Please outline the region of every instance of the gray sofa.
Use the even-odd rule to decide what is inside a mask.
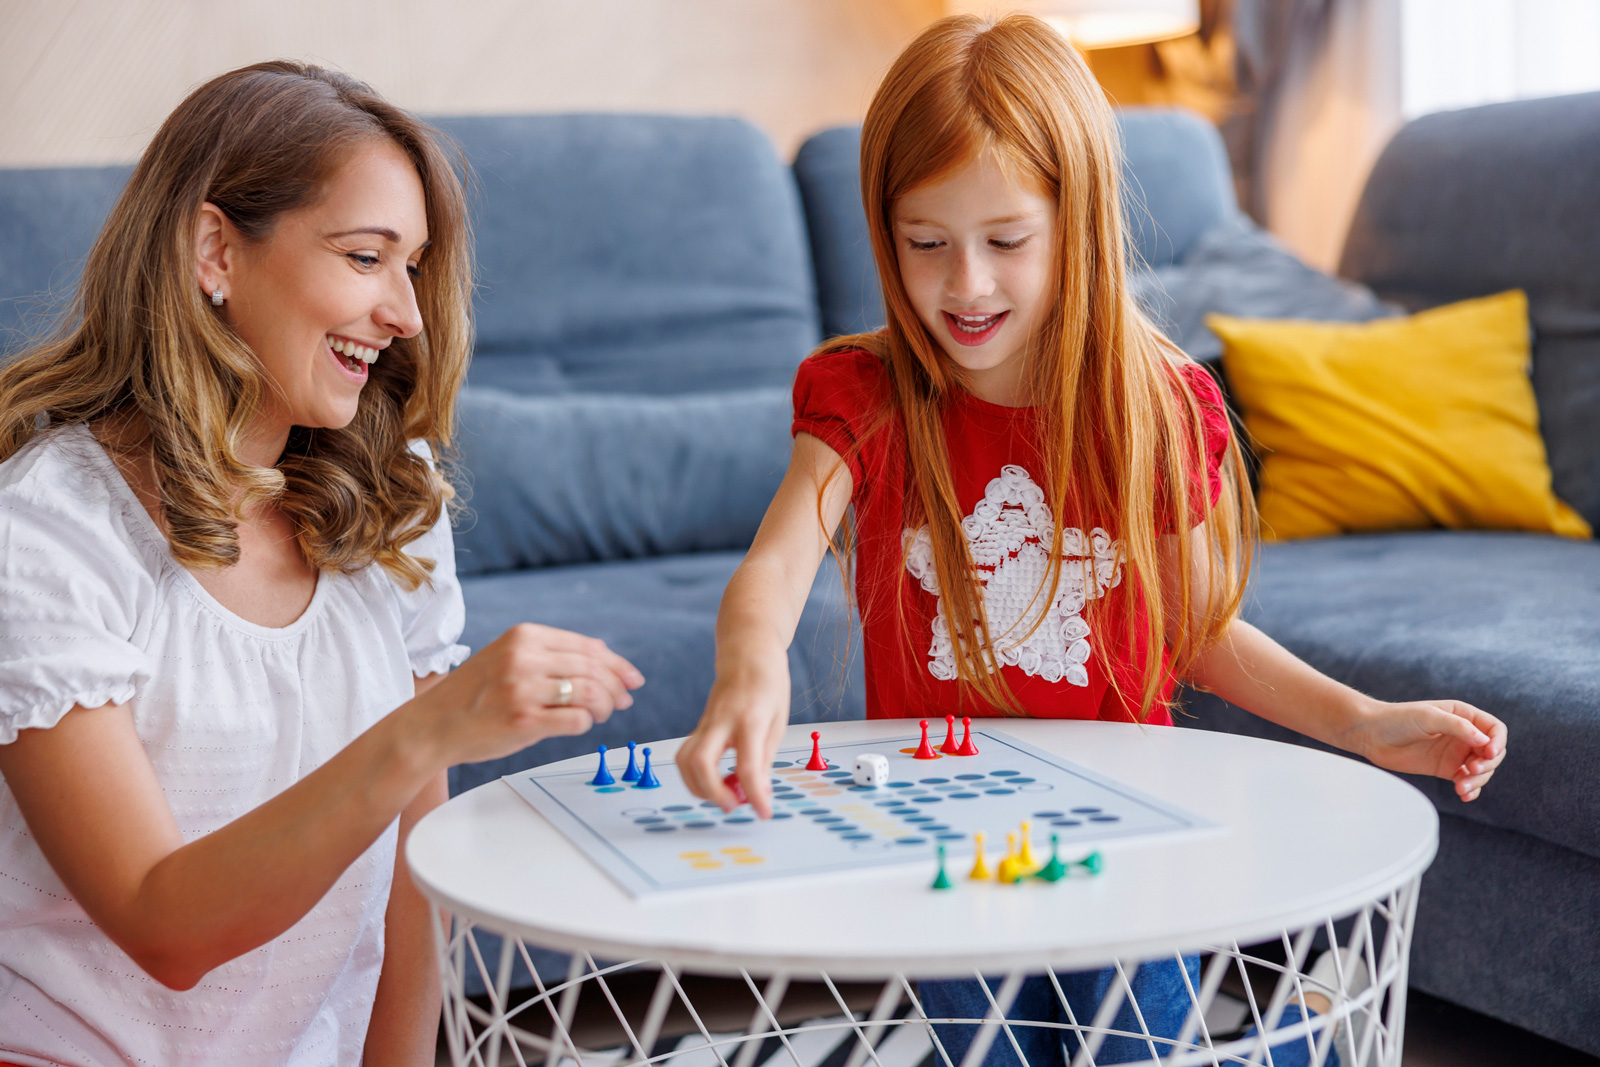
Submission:
[[[477,647],[526,618],[602,636],[647,674],[635,707],[586,738],[549,740],[509,759],[452,770],[457,792],[515,769],[622,742],[679,735],[693,728],[711,681],[716,604],[779,479],[788,454],[788,388],[796,365],[819,339],[882,322],[856,183],[856,130],[819,133],[784,167],[760,133],[737,120],[593,115],[441,119],[472,160],[482,282],[474,363],[463,399],[457,474],[468,506],[457,525],[457,552],[468,608],[467,643]],[[1248,612],[1259,624],[1321,668],[1383,697],[1453,694],[1490,708],[1512,723],[1515,753],[1481,801],[1467,808],[1426,782],[1442,813],[1441,858],[1426,880],[1412,978],[1422,989],[1600,1053],[1600,825],[1587,769],[1600,740],[1600,545],[1517,535],[1431,532],[1268,546]],[[1200,322],[1205,312],[1360,320],[1521,284],[1531,294],[1538,333],[1534,371],[1559,492],[1600,523],[1600,436],[1588,414],[1600,398],[1600,258],[1584,194],[1600,187],[1600,95],[1435,116],[1406,128],[1375,169],[1348,246],[1344,282],[1305,268],[1241,216],[1215,131],[1180,112],[1123,114],[1141,299],[1193,354],[1214,361],[1218,345]],[[49,310],[37,293],[65,291],[127,168],[0,171],[0,346],[13,347]],[[836,571],[823,565],[791,653],[796,721],[859,717],[863,712],[856,631]],[[1270,728],[1211,698],[1194,694],[1189,722],[1202,727],[1272,734]]]

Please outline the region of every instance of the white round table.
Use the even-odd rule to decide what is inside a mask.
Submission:
[[[1147,1038],[1149,1060],[1172,1064],[1271,1063],[1266,1037],[1213,1038],[1206,1017],[1228,979],[1275,1050],[1298,1040],[1297,1062],[1323,1063],[1338,1040],[1344,1066],[1400,1063],[1409,947],[1420,878],[1437,850],[1437,814],[1410,784],[1357,761],[1304,748],[1208,731],[1092,722],[988,720],[1004,732],[1220,824],[1216,832],[1155,842],[1107,843],[1102,874],[1050,884],[967,883],[960,860],[950,866],[955,891],[930,891],[931,868],[917,863],[632,898],[504,783],[490,783],[452,800],[422,820],[410,836],[406,856],[414,880],[444,913],[436,926],[449,1044],[455,1063],[641,1064],[685,1056],[685,1047],[653,1053],[669,1015],[691,1018],[700,1054],[674,1063],[746,1067],[763,1041],[778,1040],[796,1067],[811,1067],[794,1047],[808,1023],[786,1021],[783,1000],[791,986],[815,981],[834,993],[833,1030],[857,1042],[847,1067],[872,1059],[894,1023],[927,1031],[940,1062],[954,1067],[921,1009],[916,979],[1002,975],[964,1060],[975,1067],[996,1040],[1023,1054],[1013,1035],[1030,1020],[1005,1016],[1025,976],[1113,966],[1117,975],[1094,1017],[1052,1024],[1075,1036],[1073,1065],[1090,1063],[1108,1034]],[[1113,1028],[1136,963],[1194,953],[1209,955],[1198,986],[1184,982],[1191,1008],[1181,1034],[1159,1035]],[[757,1005],[742,1033],[716,1033],[689,999],[686,973],[738,977]],[[573,953],[567,979],[525,991],[506,988],[523,944]],[[1372,985],[1346,996],[1351,968],[1340,966],[1335,988],[1314,988],[1307,975],[1318,943],[1336,943],[1366,962]],[[583,990],[603,998],[615,1016],[615,1048],[587,1047],[572,1035],[574,1013]],[[829,741],[904,737],[904,719],[826,724]],[[655,976],[648,1004],[632,1014],[606,983],[645,970]],[[1284,1008],[1309,991],[1323,993],[1333,1005],[1328,1013],[1280,1027]],[[845,979],[883,984],[865,1017],[837,991]],[[476,927],[506,936],[498,958],[485,958],[471,934]],[[669,766],[677,741],[652,742],[658,766]],[[812,725],[791,726],[784,747],[805,744]],[[475,972],[488,994],[469,999],[465,983]]]

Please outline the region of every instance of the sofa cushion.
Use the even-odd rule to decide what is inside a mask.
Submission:
[[[523,396],[504,391],[467,387],[458,401],[457,480],[466,482],[466,508],[455,522],[458,566],[462,574],[747,547],[789,464],[791,399],[785,388],[670,396],[583,395]]]
[[[473,384],[526,389],[660,393],[787,384],[800,360],[819,340],[813,277],[800,206],[791,176],[761,132],[742,119],[588,114],[576,115],[450,117],[433,120],[461,145],[476,175],[472,195],[480,279]]]
[[[1533,379],[1556,492],[1600,528],[1600,426],[1593,414],[1600,406],[1600,243],[1594,239],[1593,204],[1600,181],[1600,93],[1585,93],[1432,114],[1408,124],[1391,140],[1372,169],[1351,226],[1341,261],[1341,273],[1366,283],[1384,297],[1417,309],[1513,288],[1527,291],[1534,330]]]
[[[1258,318],[1292,318],[1319,321],[1359,322],[1401,313],[1399,307],[1384,303],[1365,287],[1327,275],[1304,264],[1269,234],[1242,215],[1234,215],[1214,225],[1190,244],[1181,262],[1132,275],[1135,295],[1148,315],[1193,358],[1209,362],[1221,357],[1222,343],[1203,321],[1211,313]]]
[[[0,276],[0,354],[15,352],[50,329],[69,303],[86,258],[101,227],[131,173],[131,166],[95,168],[81,167],[26,169],[0,169]]]
[[[1600,853],[1600,654],[1600,543],[1522,534],[1451,531],[1342,537],[1264,545],[1245,616],[1309,663],[1345,683],[1386,701],[1455,697],[1501,717],[1509,727],[1508,756],[1477,801],[1463,805],[1447,780],[1412,779],[1446,813],[1506,830],[1524,832],[1597,858]],[[1285,740],[1305,739],[1204,694],[1193,697],[1194,725]]]
[[[1242,409],[1249,438],[1263,451],[1258,500],[1262,537],[1276,541],[1345,533],[1435,528],[1520,530],[1589,539],[1593,532],[1580,516],[1554,495],[1528,369],[1529,331],[1525,295],[1516,290],[1369,323],[1322,323],[1209,316],[1206,324],[1225,341],[1224,368]]]
[[[452,794],[523,768],[593,751],[599,743],[625,747],[628,740],[648,741],[686,735],[696,726],[714,677],[716,613],[725,584],[743,557],[736,551],[536,570],[466,578],[462,583],[468,619],[462,641],[477,651],[516,623],[532,621],[601,638],[640,669],[647,683],[634,693],[636,704],[582,737],[552,738],[504,759],[451,769]],[[863,718],[866,710],[861,680],[859,627],[854,621],[836,566],[829,558],[819,570],[789,653],[792,721],[805,722]]]

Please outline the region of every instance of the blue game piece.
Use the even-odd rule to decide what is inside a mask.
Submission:
[[[635,752],[636,742],[628,741],[629,756],[627,766],[620,778],[625,782],[635,782],[641,777],[635,761]]]
[[[643,769],[634,785],[635,788],[644,789],[658,788],[661,784],[654,774],[651,765],[651,750],[648,746],[643,749],[644,759]]]
[[[607,745],[598,745],[599,765],[596,775],[589,784],[593,786],[604,786],[614,784],[615,779],[609,770],[606,761]]]

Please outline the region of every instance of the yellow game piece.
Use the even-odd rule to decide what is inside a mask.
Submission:
[[[990,876],[990,871],[987,865],[984,850],[984,834],[980,832],[974,835],[975,845],[975,862],[968,876],[970,880],[987,880]]]
[[[1030,874],[1041,866],[1032,852],[1031,843],[1031,829],[1029,821],[1022,821],[1021,826],[1021,848],[1016,857],[1020,875]]]
[[[1002,884],[1017,883],[1021,877],[1018,867],[1018,861],[1015,853],[1016,841],[1016,835],[1012,833],[1007,835],[1008,842],[1006,855],[1002,858],[997,867],[997,878]]]

